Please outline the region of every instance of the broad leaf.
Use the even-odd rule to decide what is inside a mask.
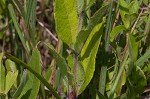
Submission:
[[[110,41],[112,42],[121,31],[126,30],[125,26],[124,25],[121,25],[117,26],[111,31],[110,36]]]
[[[140,67],[136,67],[132,70],[131,74],[128,79],[128,83],[127,88],[128,86],[127,93],[127,97],[130,99],[135,99],[136,96],[138,96],[143,93],[144,88],[147,84],[146,78],[143,71],[142,71]]]
[[[83,47],[82,52],[81,50],[80,60],[85,72],[86,79],[84,83],[81,87],[79,91],[79,94],[81,94],[84,90],[91,80],[93,76],[95,69],[95,60],[98,49],[100,42],[102,33],[102,29],[104,21],[100,23],[94,27]]]
[[[26,98],[31,99],[36,99],[36,97],[37,97],[40,85],[40,80],[30,72],[28,70],[28,74],[29,78],[26,83],[24,88],[19,98],[28,99]],[[30,67],[38,73],[41,74],[41,67],[40,58],[40,54],[38,50],[39,49],[34,49],[32,53],[31,59],[30,60],[28,64],[30,65],[28,66],[32,66]]]
[[[5,69],[2,62],[3,53],[0,53],[0,93],[3,93],[4,95],[5,87]]]
[[[77,4],[77,7],[78,13],[81,13],[85,8],[84,9],[85,1],[86,0],[76,0]]]
[[[90,18],[87,28],[85,30],[81,30],[77,37],[77,39],[75,43],[75,46],[74,47],[77,52],[79,52],[82,48],[82,47],[89,36],[94,27],[101,22],[102,22],[102,19],[107,10],[109,4],[107,5],[106,5],[101,8]]]
[[[125,0],[118,0],[119,6],[120,6],[125,9],[128,9],[129,5],[128,4]]]
[[[6,80],[5,89],[5,94],[7,94],[10,89],[15,82],[17,78],[18,75],[18,71],[15,72],[11,72],[9,71],[6,76]]]
[[[12,61],[8,59],[7,59],[5,63],[6,63],[6,67],[7,71],[11,71],[16,72],[17,71],[17,67],[15,63]]]
[[[126,28],[128,29],[130,24],[129,22],[126,22],[125,17],[126,14],[129,14],[129,7],[128,3],[124,0],[118,0],[120,12],[121,18]]]
[[[78,19],[76,7],[76,0],[55,0],[55,10],[54,10],[55,12],[54,13],[56,25],[56,30],[58,35],[61,39],[64,42],[68,45],[71,46],[75,43],[76,39],[76,36],[78,32]]]
[[[138,13],[139,8],[139,4],[137,0],[135,0],[131,2],[129,6],[129,13],[131,14]]]

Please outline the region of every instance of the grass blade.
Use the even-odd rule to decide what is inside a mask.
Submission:
[[[29,53],[28,49],[27,48],[25,39],[21,30],[17,21],[17,17],[16,16],[12,5],[10,4],[9,3],[8,7],[10,14],[11,17],[14,24],[16,30],[18,34],[23,46],[28,53]]]

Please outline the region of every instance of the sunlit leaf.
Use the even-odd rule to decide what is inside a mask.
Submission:
[[[5,63],[6,63],[6,67],[7,71],[11,71],[16,72],[17,71],[17,67],[15,63],[12,61],[8,59],[7,59]]]
[[[108,8],[109,4],[107,5],[106,5],[101,8],[96,12],[95,13],[89,20],[89,23],[86,29],[85,30],[81,30],[77,37],[77,39],[74,47],[77,52],[79,52],[82,48],[82,47],[89,36],[94,27],[99,23],[102,22],[102,19]]]
[[[129,6],[129,12],[130,14],[137,13],[138,13],[139,8],[139,4],[137,0],[135,0],[131,2]]]
[[[9,71],[6,76],[6,80],[5,89],[5,94],[7,94],[10,89],[15,82],[17,78],[18,75],[18,71],[15,72],[11,72]]]
[[[76,39],[76,36],[78,32],[78,19],[76,7],[76,0],[55,0],[55,7],[54,12],[55,10],[54,14],[56,25],[56,29],[57,33],[61,40],[67,44],[67,45],[71,46],[75,43]]]
[[[102,32],[103,32],[102,29],[104,21],[100,23],[94,27],[83,47],[82,52],[81,50],[80,60],[85,72],[85,77],[86,77],[85,81],[81,87],[79,91],[79,94],[81,94],[85,89],[87,85],[88,85],[92,78],[95,70],[95,60],[98,49],[100,43]]]

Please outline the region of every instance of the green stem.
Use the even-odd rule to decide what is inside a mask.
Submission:
[[[5,56],[8,58],[21,65],[25,68],[27,69],[32,73],[45,85],[52,93],[56,98],[57,99],[61,99],[61,97],[59,95],[47,81],[45,78],[44,78],[38,73],[31,68],[30,67],[30,66],[25,63],[17,58],[7,53],[5,53]]]

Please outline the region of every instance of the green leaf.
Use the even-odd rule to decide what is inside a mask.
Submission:
[[[139,4],[137,0],[135,0],[131,2],[129,6],[129,13],[132,14],[137,13],[138,15],[139,8]]]
[[[147,7],[148,5],[149,0],[143,0],[143,2]]]
[[[119,6],[120,6],[124,9],[128,9],[129,7],[128,3],[124,0],[118,0]]]
[[[54,10],[55,12],[54,13],[56,25],[56,30],[58,35],[61,39],[64,42],[68,45],[71,46],[75,43],[76,39],[76,36],[78,32],[78,19],[76,7],[76,0],[55,0],[55,10]]]
[[[28,72],[24,71],[22,77],[21,76],[21,81],[17,89],[13,95],[13,98],[16,99],[21,93],[26,83],[28,76],[27,78],[27,73]]]
[[[69,74],[70,72],[72,75],[73,71],[74,62],[75,58],[74,60],[74,55],[72,54],[71,53],[68,57],[68,62],[67,60],[68,65],[70,68]]]
[[[28,71],[28,73],[29,79],[27,81],[21,94],[19,97],[19,98],[28,99],[26,98],[31,99],[36,99],[36,97],[37,97],[40,85],[40,80],[34,76],[31,72]],[[40,51],[39,53],[38,49],[35,48],[32,53],[31,59],[30,60],[28,64],[29,64],[34,71],[35,69],[37,73],[41,74],[41,70],[40,55]]]
[[[4,53],[0,53],[0,93],[3,93],[4,95],[5,87],[5,69],[2,62],[3,54]]]
[[[26,24],[26,25],[28,28],[30,24],[29,24],[32,16],[33,17],[35,16],[31,15],[34,13],[36,8],[37,0],[28,0],[27,5],[27,9],[25,18]]]
[[[95,13],[89,20],[89,22],[87,28],[85,30],[81,30],[77,37],[77,39],[75,43],[75,46],[74,47],[77,52],[79,52],[82,48],[82,47],[89,36],[94,27],[101,22],[102,22],[103,17],[106,12],[108,8],[108,5],[110,4],[108,4],[106,5],[101,8],[96,12]]]
[[[9,71],[6,76],[6,81],[5,90],[5,94],[7,94],[10,89],[15,82],[17,78],[18,74],[18,71],[14,72],[11,72]]]
[[[126,30],[125,26],[124,25],[121,25],[117,26],[111,31],[110,36],[110,41],[112,42],[121,31]]]
[[[26,44],[25,39],[22,32],[18,23],[17,18],[14,11],[13,7],[10,3],[8,6],[8,9],[11,17],[14,24],[14,26],[16,30],[23,45],[23,46],[26,50],[27,52],[28,50]]]
[[[4,13],[5,10],[4,10],[6,6],[5,0],[1,0],[0,3],[0,15]]]
[[[19,59],[11,55],[12,54],[5,53],[6,57],[14,61],[16,63],[21,65],[19,66],[22,66],[28,70],[33,74],[46,86],[57,99],[61,99],[57,92],[56,92],[52,86],[48,83],[46,79],[43,78],[45,77],[42,77],[39,73],[38,74],[36,70],[35,72],[35,70],[31,68],[32,67],[28,65]]]
[[[95,60],[98,49],[100,43],[102,32],[103,32],[102,29],[104,22],[104,21],[100,23],[94,27],[83,47],[82,52],[81,50],[80,61],[84,69],[85,73],[86,79],[84,83],[81,87],[79,91],[79,94],[81,94],[85,89],[87,85],[88,85],[92,78],[95,70]]]
[[[128,29],[130,24],[128,21],[126,23],[125,16],[127,14],[129,14],[129,5],[126,1],[122,0],[118,0],[120,12],[121,18],[126,28]]]
[[[126,14],[124,17],[124,24],[127,29],[129,29],[133,24],[137,18],[137,14]]]
[[[81,87],[85,80],[85,72],[83,67],[79,61],[76,68],[76,83],[79,88]]]
[[[84,9],[85,1],[86,0],[76,0],[77,4],[77,7],[78,13],[81,13],[85,8]]]
[[[147,84],[146,78],[143,71],[142,71],[140,67],[136,67],[132,70],[131,74],[128,79],[127,87],[127,91],[126,94],[127,92],[127,97],[130,99],[136,99],[134,98],[142,94],[144,89]]]
[[[87,5],[89,7],[91,7],[94,3],[96,0],[87,0],[89,1]]]
[[[148,61],[148,60],[150,57],[150,49],[148,49],[143,56],[140,57],[136,62],[136,66],[140,66],[141,67],[144,63],[144,62]]]
[[[62,56],[58,54],[52,46],[53,45],[48,44],[44,44],[49,48],[50,53],[54,58],[56,61],[57,65],[60,69],[62,77],[67,76],[67,70],[68,66],[65,60]]]
[[[12,61],[8,59],[7,59],[5,63],[6,63],[6,67],[7,71],[17,72],[15,71],[17,71],[17,67],[15,63]]]
[[[103,95],[98,91],[97,91],[99,99],[109,99]]]
[[[136,62],[138,54],[138,49],[139,43],[137,42],[136,41],[135,37],[131,34],[129,34],[129,54],[132,62]]]

